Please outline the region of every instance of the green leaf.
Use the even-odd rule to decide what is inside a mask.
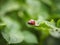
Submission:
[[[55,26],[55,21],[53,19],[50,21],[51,25]]]
[[[24,37],[24,41],[28,43],[38,43],[37,39],[35,35],[28,31],[23,31]]]
[[[8,17],[4,17],[3,19],[2,17],[3,22],[6,23],[6,27],[3,31],[2,29],[2,33],[1,31],[2,35],[4,38],[9,44],[14,43],[21,43],[24,39],[24,37],[21,31],[20,30],[20,24],[18,22],[14,21]]]
[[[45,3],[46,3],[46,4],[51,6],[52,4],[52,0],[40,0]]]
[[[2,6],[0,12],[1,10],[1,14],[5,14],[7,12],[14,10],[18,10],[20,5],[14,0],[9,0]]]
[[[7,25],[5,23],[0,23],[0,29],[2,29]]]
[[[60,18],[57,22],[57,27],[59,27],[60,29]]]
[[[56,9],[60,10],[60,0],[54,0],[54,3],[56,7]]]
[[[39,13],[41,4],[40,3],[39,1],[35,0],[26,0],[26,5],[27,3],[26,8],[26,10],[30,17],[35,19]]]

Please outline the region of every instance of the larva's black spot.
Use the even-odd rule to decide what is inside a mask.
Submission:
[[[58,29],[55,30],[58,31]]]

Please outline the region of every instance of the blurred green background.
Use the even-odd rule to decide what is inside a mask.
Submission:
[[[60,0],[0,0],[0,45],[60,45],[60,38],[56,38],[52,36],[49,34],[49,30],[50,28],[44,24],[41,24],[41,27],[36,27],[28,24],[28,21],[31,19],[38,20],[42,20],[39,18],[43,18],[45,22],[47,20],[49,23],[53,18],[56,27],[59,28],[60,28]],[[60,37],[60,34],[59,35]]]

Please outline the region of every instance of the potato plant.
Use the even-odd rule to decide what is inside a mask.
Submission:
[[[60,45],[60,0],[0,0],[0,45]]]

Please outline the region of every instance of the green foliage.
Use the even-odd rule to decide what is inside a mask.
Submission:
[[[12,20],[8,17],[5,17],[2,19],[5,24],[6,22],[6,26],[3,31],[2,29],[2,33],[1,31],[3,37],[7,40],[9,44],[12,43],[19,43],[23,41],[24,37],[20,30],[20,26],[18,22],[17,24],[17,22]]]
[[[35,35],[28,31],[23,31],[24,37],[25,37],[24,41],[28,43],[38,43],[37,39]]]
[[[56,45],[55,42],[57,40],[56,38],[60,39],[60,0],[0,0],[0,45],[51,45],[49,43],[52,42],[52,40],[53,38],[56,39],[56,40],[53,40],[54,44],[52,44],[52,45]],[[35,21],[35,25],[29,25],[28,22],[30,19],[33,19]],[[48,39],[49,36],[51,38],[51,40]],[[60,44],[57,44],[57,45],[60,45]],[[46,41],[47,39],[48,41]],[[59,41],[60,42],[60,40]],[[45,42],[47,42],[45,43]],[[1,42],[2,42],[2,43]]]
[[[60,29],[60,18],[57,22],[57,27],[59,27]]]

